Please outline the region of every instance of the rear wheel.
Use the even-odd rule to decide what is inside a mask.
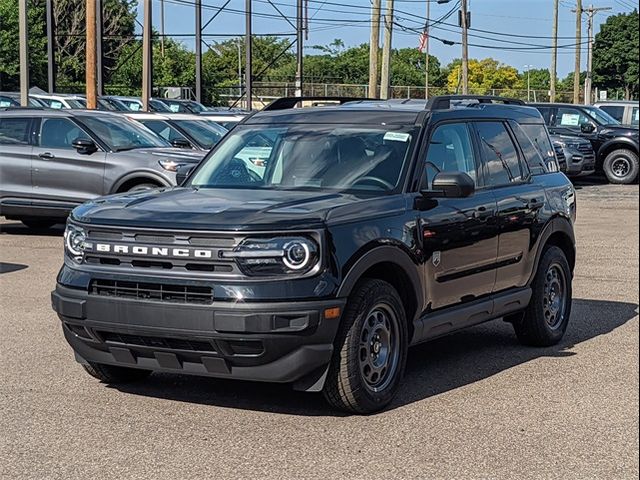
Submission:
[[[51,227],[59,222],[54,220],[37,218],[22,218],[21,221],[26,227],[33,229],[46,229]]]
[[[135,185],[134,185],[126,191],[131,192],[154,189],[158,188],[160,187],[156,184],[152,183],[142,183]]]
[[[151,373],[151,371],[130,368],[89,362],[87,365],[83,364],[83,367],[90,375],[104,383],[111,383],[115,384],[120,383],[129,383],[139,381],[148,377]]]
[[[513,322],[514,329],[520,342],[526,345],[537,346],[550,346],[559,343],[566,332],[571,312],[572,296],[571,271],[564,252],[555,245],[544,249],[532,287],[532,297],[529,304],[522,317]]]
[[[608,154],[605,159],[603,165],[604,172],[611,183],[618,184],[628,184],[632,183],[636,180],[640,168],[639,163],[638,155],[631,150],[623,149],[618,149]]]
[[[392,400],[398,389],[405,367],[408,345],[406,315],[400,298],[396,290],[388,283],[378,280],[365,280],[358,285],[350,297],[336,340],[335,350],[323,392],[328,402],[337,408],[351,412],[361,414],[374,412],[382,409]]]

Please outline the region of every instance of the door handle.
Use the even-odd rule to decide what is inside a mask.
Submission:
[[[43,159],[51,159],[55,158],[55,155],[53,153],[47,152],[42,152],[44,153],[40,153],[38,156]]]
[[[543,202],[539,201],[540,200],[534,198],[529,201],[526,205],[528,209],[533,210],[538,210],[542,208],[543,206]]]

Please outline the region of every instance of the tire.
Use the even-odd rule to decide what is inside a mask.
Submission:
[[[396,290],[388,282],[366,279],[357,285],[350,297],[336,338],[334,354],[329,369],[323,392],[327,401],[334,407],[351,413],[366,414],[381,410],[391,402],[397,391],[405,369],[408,346],[408,338],[406,314],[401,300]]]
[[[102,382],[112,384],[136,382],[147,378],[151,373],[151,371],[147,370],[136,369],[89,362],[87,365],[83,364],[83,368],[92,376]]]
[[[32,218],[23,218],[20,220],[27,228],[36,229],[47,229],[60,222],[48,219]]]
[[[571,271],[564,252],[556,246],[546,247],[540,260],[535,278],[532,285],[532,295],[529,305],[521,317],[513,322],[515,332],[520,342],[525,345],[543,347],[554,345],[561,341],[566,331],[570,318],[572,298]]]
[[[631,150],[623,149],[617,149],[607,155],[603,163],[603,170],[610,183],[615,184],[630,184],[634,182],[638,176],[640,168],[638,155]]]
[[[137,191],[154,189],[159,188],[159,185],[152,183],[142,183],[135,185],[128,189],[127,192],[133,192]]]

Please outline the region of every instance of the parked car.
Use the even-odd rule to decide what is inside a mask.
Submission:
[[[62,221],[75,206],[100,195],[175,185],[177,166],[184,164],[198,164],[204,153],[171,148],[169,144],[141,125],[118,114],[97,111],[16,109],[0,112],[0,214],[9,219],[17,219],[32,227],[45,227]]]
[[[86,109],[86,98],[78,95],[50,94],[44,94],[32,93],[30,96],[37,99],[46,104],[47,107],[53,109]]]
[[[491,319],[503,318],[512,324],[521,343],[544,347],[560,342],[568,326],[572,300],[571,287],[576,255],[573,227],[576,210],[574,188],[564,174],[548,172],[544,157],[554,154],[543,119],[535,109],[514,104],[514,100],[476,97],[476,106],[449,108],[455,97],[435,97],[427,103],[344,102],[342,106],[291,109],[297,99],[280,99],[234,128],[195,170],[181,168],[182,187],[152,192],[134,192],[89,202],[72,211],[65,234],[64,261],[52,299],[65,337],[87,372],[105,383],[141,380],[154,371],[287,383],[300,390],[322,392],[333,406],[354,413],[370,413],[388,406],[400,386],[409,347]],[[271,153],[262,175],[254,172],[238,155],[258,138],[272,139]],[[537,146],[522,126],[537,131]]]
[[[207,119],[214,121],[228,130],[232,129],[234,127],[239,123],[247,116],[248,112],[228,111],[205,111],[200,113],[200,115]]]
[[[198,114],[202,112],[207,111],[207,107],[199,102],[193,100],[181,99],[174,99],[162,98],[158,100],[167,105],[170,110],[175,113],[185,113]]]
[[[638,155],[639,149],[639,129],[620,125],[618,121],[602,110],[596,107],[570,104],[553,104],[537,103],[532,105],[540,111],[549,129],[552,134],[578,136],[589,140],[595,152],[596,158],[596,169],[603,171],[611,183],[626,184],[632,183],[637,179],[640,168]]]
[[[624,125],[629,125],[638,128],[640,123],[640,110],[638,101],[604,101],[602,102],[597,102],[595,106],[606,112],[620,123]]]
[[[129,111],[143,111],[143,103],[141,99],[135,97],[119,96],[110,96],[102,96],[101,99],[110,102],[114,100],[124,105]],[[159,112],[170,113],[171,111],[167,105],[156,99],[149,99],[149,110],[155,112]]]
[[[595,154],[592,145],[590,141],[581,137],[561,135],[551,135],[552,142],[560,149],[562,156],[561,165],[561,169],[568,177],[576,177],[590,175],[595,172]]]

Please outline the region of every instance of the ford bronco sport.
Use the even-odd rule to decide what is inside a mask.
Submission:
[[[520,342],[545,347],[561,341],[570,319],[575,252],[573,226],[576,213],[575,191],[564,174],[547,170],[554,154],[543,119],[536,109],[494,97],[473,97],[468,104],[455,106],[460,97],[437,97],[425,102],[346,101],[319,108],[292,108],[301,98],[281,99],[243,121],[223,139],[200,165],[180,177],[188,175],[179,187],[127,193],[90,201],[72,211],[64,237],[65,256],[52,299],[66,338],[89,375],[110,383],[140,380],[154,371],[287,383],[300,390],[322,392],[333,406],[356,413],[375,412],[388,404],[398,390],[405,367],[408,347],[498,317],[511,323]],[[269,144],[269,155],[255,163],[242,151]]]

